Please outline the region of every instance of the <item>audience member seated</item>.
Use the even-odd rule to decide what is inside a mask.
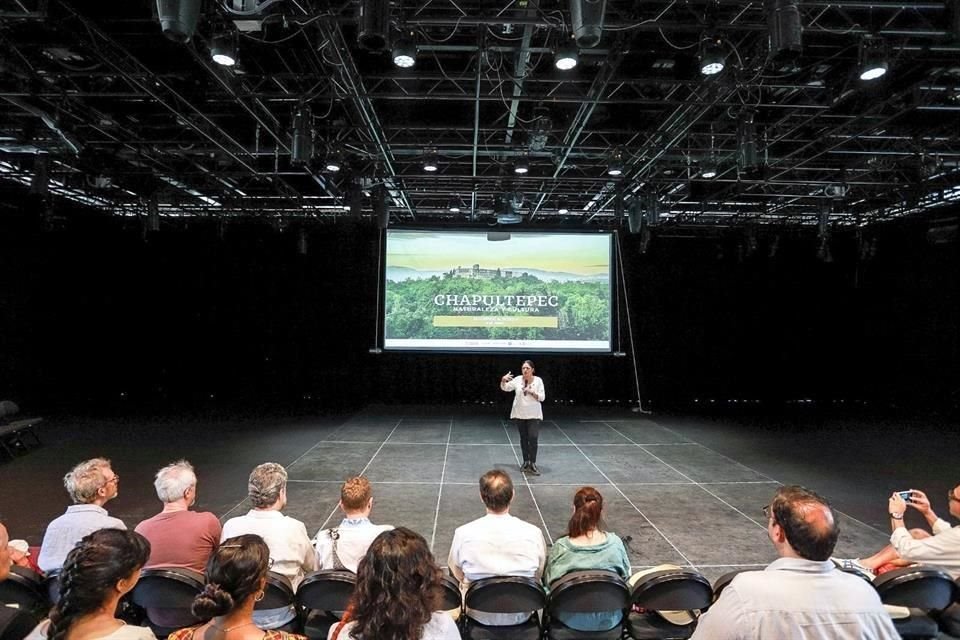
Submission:
[[[14,565],[29,569],[39,574],[43,573],[37,564],[34,555],[31,553],[29,545],[26,540],[19,539],[15,540],[10,540],[7,546],[10,556],[10,562]]]
[[[229,538],[211,555],[206,566],[207,583],[203,592],[195,598],[192,608],[193,614],[198,618],[211,620],[203,625],[181,629],[170,634],[167,640],[305,640],[304,636],[259,628],[254,619],[254,603],[262,598],[266,587],[271,551],[261,537],[256,535],[243,535]]]
[[[190,507],[195,504],[197,495],[197,480],[192,464],[182,459],[159,470],[154,483],[157,495],[163,504],[162,512],[139,523],[134,529],[151,542],[151,555],[146,567],[178,567],[191,569],[202,573],[210,556],[219,544],[221,528],[218,518],[213,513],[191,511]]]
[[[29,634],[38,621],[25,611],[0,605],[0,640],[21,640]],[[9,574],[12,563],[10,552],[8,533],[4,525],[0,523],[0,582],[6,580]]]
[[[622,540],[615,534],[603,531],[602,526],[603,497],[594,487],[583,487],[577,491],[574,497],[574,512],[568,524],[568,533],[554,542],[547,560],[544,575],[544,582],[548,587],[554,581],[566,574],[575,571],[596,569],[616,571],[625,581],[630,574],[630,563]],[[566,613],[559,615],[558,619],[570,628],[583,631],[597,631],[611,629],[620,623],[623,612],[617,610],[603,613]]]
[[[250,474],[248,485],[248,495],[253,508],[245,515],[232,518],[223,525],[222,540],[246,534],[259,535],[268,546],[272,563],[272,571],[288,577],[295,589],[306,573],[316,569],[316,553],[302,521],[281,514],[287,503],[286,487],[287,473],[283,466],[276,463],[265,463],[256,467]],[[278,609],[262,609],[254,612],[254,620],[262,629],[276,629],[292,621],[296,615],[295,607],[291,606]]]
[[[459,640],[460,636],[456,624],[448,614],[439,611],[441,599],[441,570],[437,566],[424,538],[411,530],[401,527],[378,534],[359,564],[357,585],[346,616],[342,622],[330,629],[328,640]]]
[[[109,515],[104,505],[118,495],[119,476],[113,471],[109,459],[95,458],[80,463],[64,477],[64,485],[74,504],[68,507],[65,513],[49,523],[43,538],[37,564],[44,573],[60,569],[67,555],[81,539],[93,532],[104,528],[127,529],[122,521]]]
[[[28,636],[28,640],[156,640],[150,628],[129,625],[114,617],[120,599],[133,589],[139,579],[141,570],[150,555],[150,543],[142,536],[134,532],[115,529],[101,529],[86,536],[69,552],[63,566],[60,581],[60,599],[51,611],[49,620],[42,623]]]
[[[346,569],[356,572],[359,561],[365,554],[372,541],[382,532],[393,529],[393,525],[375,525],[370,522],[369,517],[373,504],[372,489],[368,480],[364,476],[351,477],[342,485],[339,506],[345,516],[337,528],[319,530],[313,542],[316,551],[319,570]]]
[[[829,560],[840,533],[835,514],[825,499],[799,486],[780,487],[764,511],[768,518],[767,531],[779,557],[764,570],[741,573],[724,589],[719,598],[700,618],[692,639],[697,640],[732,640],[789,638],[793,640],[895,640],[899,637],[873,586],[858,577],[840,570]]]
[[[545,561],[545,542],[540,528],[509,515],[509,508],[514,496],[513,484],[509,475],[501,470],[490,470],[480,478],[480,496],[486,508],[486,515],[456,529],[450,550],[448,562],[452,575],[460,581],[464,593],[472,581],[495,576],[523,576],[541,579]],[[467,614],[481,624],[498,626],[520,624],[529,617],[523,614],[492,614],[468,610]]]
[[[960,578],[960,527],[953,527],[934,512],[925,492],[910,489],[910,500],[906,501],[896,492],[888,500],[888,511],[891,521],[892,534],[888,545],[873,555],[862,559],[835,559],[843,568],[861,571],[872,577],[883,567],[895,568],[920,563],[938,566],[949,572],[954,579]],[[903,518],[907,507],[912,507],[921,513],[933,531],[933,535],[923,529],[906,529]],[[948,512],[954,517],[960,519],[960,485],[948,491]]]

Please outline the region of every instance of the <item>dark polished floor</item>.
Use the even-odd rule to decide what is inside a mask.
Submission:
[[[615,408],[550,407],[541,432],[540,477],[525,477],[517,471],[519,451],[516,431],[504,417],[503,407],[471,405],[451,407],[374,406],[354,414],[326,416],[174,417],[48,420],[41,431],[44,447],[0,465],[0,512],[13,537],[39,544],[45,524],[69,503],[60,479],[76,461],[97,455],[109,457],[122,478],[120,495],[107,508],[131,526],[160,509],[150,482],[157,468],[182,456],[194,462],[200,479],[200,507],[225,518],[245,511],[246,477],[253,466],[266,460],[286,464],[290,475],[288,514],[304,521],[310,533],[335,522],[339,485],[345,476],[363,472],[375,486],[374,521],[409,526],[424,535],[444,564],[455,527],[484,513],[477,491],[477,478],[490,467],[510,471],[517,489],[512,513],[542,527],[548,542],[563,535],[577,486],[595,485],[605,497],[607,528],[631,539],[628,545],[634,569],[665,563],[696,566],[712,579],[735,567],[764,565],[774,558],[761,510],[780,483],[802,483],[828,496],[841,514],[842,535],[836,555],[857,556],[873,551],[887,540],[886,497],[894,489],[924,488],[945,516],[946,509],[937,498],[958,480],[953,465],[958,448],[944,437],[947,427],[932,420],[892,421],[795,415],[791,418],[646,416]]]

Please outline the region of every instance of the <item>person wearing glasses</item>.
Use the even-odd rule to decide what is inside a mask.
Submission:
[[[45,573],[60,569],[68,554],[80,540],[90,533],[103,528],[126,529],[124,522],[109,515],[104,505],[118,495],[120,477],[112,470],[110,461],[104,458],[94,458],[77,464],[64,478],[64,485],[74,504],[68,507],[65,513],[50,522],[44,535],[37,561],[39,568]]]
[[[769,505],[763,508],[767,523],[767,534],[779,557],[762,571],[747,571],[736,575],[707,612],[701,615],[691,640],[730,640],[765,639],[822,640],[842,638],[856,638],[860,640],[896,640],[899,636],[875,589],[860,577],[840,570],[829,559],[839,537],[839,529],[834,512],[827,501],[815,493],[799,486],[779,487]]]
[[[889,545],[869,557],[854,559],[834,559],[843,569],[859,571],[872,578],[881,568],[896,568],[919,563],[935,565],[948,571],[954,579],[960,578],[960,527],[953,527],[935,513],[926,494],[922,490],[913,489],[903,492],[894,492],[888,500],[888,510],[892,532]],[[913,508],[923,516],[933,533],[921,528],[907,529],[903,519],[908,507]],[[960,519],[960,485],[950,490],[947,495],[948,512],[955,518]]]

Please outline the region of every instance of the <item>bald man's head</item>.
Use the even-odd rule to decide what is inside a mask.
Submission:
[[[833,553],[840,531],[835,515],[827,500],[815,493],[800,486],[784,486],[777,491],[771,504],[771,517],[783,530],[788,543],[799,556],[808,560],[821,561],[828,560]]]

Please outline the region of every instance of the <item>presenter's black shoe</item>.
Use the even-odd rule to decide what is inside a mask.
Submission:
[[[526,473],[529,469],[531,463],[528,461],[524,461],[521,467],[521,471]]]
[[[527,473],[534,476],[539,476],[542,474],[534,463],[529,463],[527,469]]]

